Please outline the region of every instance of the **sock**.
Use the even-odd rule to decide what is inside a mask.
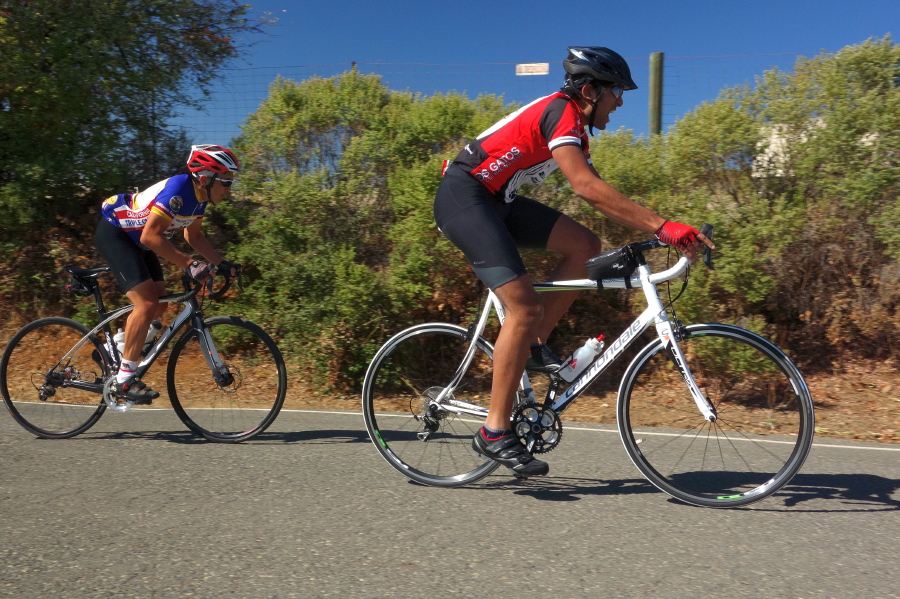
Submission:
[[[121,384],[127,381],[135,376],[137,365],[137,361],[127,361],[123,359],[120,366],[117,376],[117,382]]]
[[[512,433],[512,431],[508,429],[493,429],[486,426],[481,426],[481,433],[484,439],[489,440],[495,440],[507,435]]]

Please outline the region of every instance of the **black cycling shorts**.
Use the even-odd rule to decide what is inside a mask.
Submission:
[[[130,239],[123,230],[101,218],[96,229],[95,240],[96,246],[99,252],[109,265],[121,290],[126,293],[139,284],[147,280],[164,281],[164,274],[158,256],[152,251],[143,249]]]
[[[551,232],[562,213],[530,198],[519,196],[507,204],[503,198],[493,194],[481,183],[458,166],[451,164],[441,182],[434,203],[434,214],[437,225],[443,234],[463,252],[475,273],[489,288],[494,289],[525,274],[526,270],[518,249],[546,249]]]

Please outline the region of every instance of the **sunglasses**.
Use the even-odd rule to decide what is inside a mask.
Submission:
[[[618,85],[614,85],[609,87],[608,88],[616,99],[620,99],[624,92],[625,91],[623,87]]]
[[[227,180],[225,179],[216,179],[217,181],[221,183],[224,187],[229,188],[234,184],[234,180],[232,179]]]

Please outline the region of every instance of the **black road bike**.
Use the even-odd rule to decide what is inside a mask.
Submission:
[[[248,440],[266,429],[275,420],[283,404],[288,384],[284,360],[274,340],[256,324],[236,316],[203,317],[205,301],[220,298],[235,279],[241,289],[240,275],[228,281],[217,291],[213,291],[211,278],[206,286],[183,276],[184,293],[162,297],[161,302],[184,304],[181,312],[142,355],[136,375],[142,377],[173,341],[166,367],[166,388],[173,410],[191,431],[214,442],[236,442]],[[95,424],[108,408],[122,413],[132,408],[134,403],[116,398],[111,392],[121,358],[110,324],[134,310],[132,305],[106,312],[97,277],[111,270],[107,267],[84,269],[70,267],[65,270],[73,276],[68,288],[79,296],[93,295],[101,322],[92,328],[72,319],[60,317],[41,318],[24,326],[10,339],[0,359],[0,392],[11,415],[22,427],[41,438],[64,439],[83,433]]]

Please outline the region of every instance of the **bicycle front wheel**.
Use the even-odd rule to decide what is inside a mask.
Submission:
[[[717,421],[706,422],[661,341],[653,341],[637,355],[623,378],[617,407],[619,430],[627,452],[640,471],[659,489],[689,504],[710,507],[734,507],[758,501],[781,489],[801,467],[812,445],[814,430],[813,403],[804,379],[789,358],[772,343],[748,331],[727,325],[705,324],[686,327],[686,338],[678,342],[699,388],[715,408]]]
[[[479,457],[471,449],[472,438],[484,421],[489,403],[492,377],[492,346],[479,337],[472,363],[459,383],[440,404],[435,401],[452,381],[463,360],[470,343],[465,328],[449,324],[431,323],[411,327],[394,336],[378,352],[369,367],[363,384],[362,405],[367,430],[378,451],[392,467],[413,480],[430,486],[453,487],[477,481],[495,470],[499,464]],[[460,407],[475,413],[461,412]]]
[[[247,440],[264,431],[276,418],[284,402],[287,386],[286,368],[282,355],[272,338],[255,324],[238,317],[224,316],[205,319],[205,328],[227,372],[213,373],[199,342],[200,331],[191,328],[176,342],[170,357],[167,370],[167,390],[175,412],[189,429],[211,441],[224,442],[237,442]]]
[[[109,360],[99,338],[91,338],[78,349],[73,349],[90,330],[84,325],[68,318],[52,317],[31,322],[16,333],[9,342],[0,360],[0,391],[11,415],[25,429],[41,438],[68,438],[86,431],[100,418],[106,406],[102,399],[103,384],[111,369],[108,365]]]

